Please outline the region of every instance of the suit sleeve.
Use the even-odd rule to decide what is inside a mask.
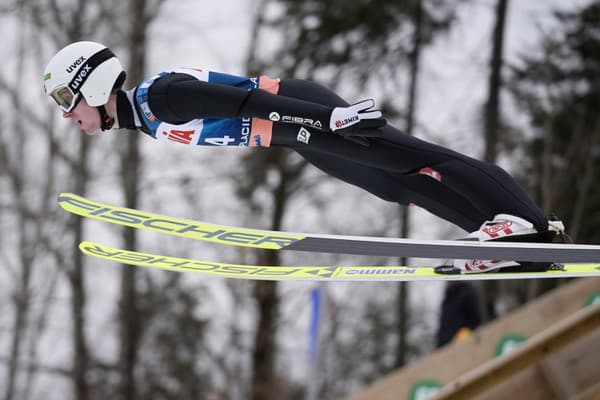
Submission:
[[[151,110],[160,120],[171,123],[180,124],[194,119],[215,118],[232,118],[251,117],[310,126],[324,130],[328,130],[332,107],[284,96],[272,94],[261,89],[255,89],[247,90],[233,86],[211,83],[198,80],[185,74],[170,74],[155,81],[149,91],[148,102]]]

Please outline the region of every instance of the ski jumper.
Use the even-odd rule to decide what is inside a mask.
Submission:
[[[385,200],[402,204],[415,204],[469,232],[477,230],[486,221],[501,213],[515,215],[530,221],[539,232],[548,231],[548,220],[544,214],[518,185],[511,176],[498,166],[480,161],[448,149],[405,134],[388,124],[381,128],[382,135],[369,139],[369,146],[362,145],[329,131],[329,118],[334,107],[344,107],[350,105],[330,90],[314,82],[294,79],[250,78],[193,69],[176,69],[148,78],[135,88],[117,94],[117,110],[120,127],[138,129],[158,140],[164,140],[193,145],[228,145],[248,147],[282,147],[292,149],[325,173],[362,188]]]

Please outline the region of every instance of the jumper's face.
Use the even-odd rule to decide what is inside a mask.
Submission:
[[[88,105],[85,99],[82,99],[71,112],[63,112],[63,117],[70,120],[74,123],[79,125],[83,132],[89,135],[94,135],[100,132],[101,123],[100,119],[100,115],[97,109]]]

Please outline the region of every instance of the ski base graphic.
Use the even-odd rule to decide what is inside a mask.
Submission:
[[[166,256],[119,249],[106,246],[92,242],[82,242],[79,247],[84,254],[105,260],[132,265],[148,267],[180,272],[192,272],[199,273],[209,276],[256,280],[266,280],[351,281],[373,281],[460,280],[521,279],[544,278],[589,277],[600,277],[600,264],[565,264],[563,269],[541,272],[528,272],[486,273],[451,275],[439,274],[431,267],[385,266],[356,266],[352,267],[338,266],[262,266],[219,263]]]

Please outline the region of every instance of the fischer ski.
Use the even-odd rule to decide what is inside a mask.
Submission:
[[[283,232],[239,228],[183,219],[100,203],[74,194],[63,193],[57,198],[62,208],[71,213],[81,216],[130,227],[199,240],[229,245],[276,250],[287,250],[398,257],[414,257],[448,259],[495,259],[542,262],[587,263],[600,262],[600,245],[541,243],[492,242],[437,240],[421,240],[394,238],[350,236]]]
[[[449,275],[436,273],[432,267],[382,266],[356,266],[352,267],[336,266],[258,266],[210,262],[152,254],[114,248],[91,242],[82,242],[79,247],[84,254],[98,258],[119,263],[148,267],[180,272],[193,272],[207,275],[241,279],[262,280],[359,281],[403,281],[426,280],[475,280],[508,279],[555,278],[576,277],[600,277],[600,264],[566,264],[560,269],[537,272],[496,272]]]

